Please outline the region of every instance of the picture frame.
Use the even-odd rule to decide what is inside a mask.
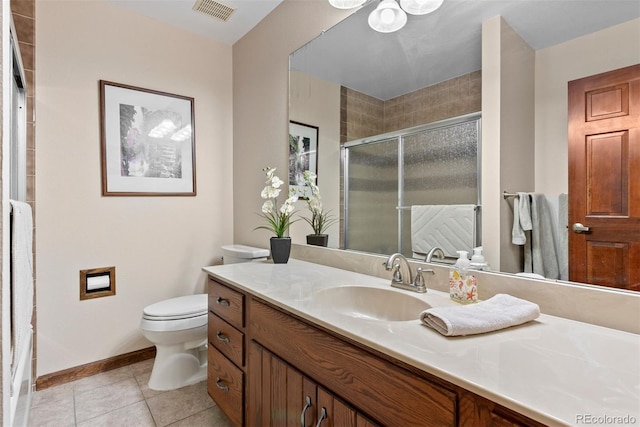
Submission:
[[[101,149],[102,196],[196,196],[194,98],[102,80],[100,80],[100,115]]]
[[[295,195],[302,199],[308,199],[311,194],[311,188],[305,184],[303,175],[305,171],[309,171],[317,175],[318,155],[318,145],[319,127],[294,121],[289,121],[289,189],[290,195]]]

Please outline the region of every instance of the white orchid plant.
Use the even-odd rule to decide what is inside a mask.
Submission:
[[[312,172],[307,170],[303,175],[306,185],[310,187],[311,193],[307,201],[307,204],[312,216],[310,218],[302,217],[312,228],[315,234],[325,234],[326,229],[338,220],[330,214],[330,211],[325,212],[322,204],[319,187],[316,184],[317,175]]]
[[[265,200],[262,206],[262,215],[266,220],[268,225],[256,227],[256,229],[265,229],[273,232],[278,238],[282,238],[288,230],[291,224],[297,221],[292,219],[295,212],[295,203],[299,198],[294,195],[290,195],[279,208],[278,205],[278,197],[281,192],[281,187],[284,183],[275,173],[276,168],[266,167],[262,169],[267,175],[266,185],[261,193],[261,197]]]

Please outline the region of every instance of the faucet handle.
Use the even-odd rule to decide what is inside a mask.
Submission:
[[[400,269],[400,265],[399,263],[395,263],[393,267],[393,274],[392,283],[403,283],[403,278]]]
[[[416,274],[413,285],[417,287],[424,287],[425,285],[424,279],[422,274],[423,270],[422,268],[418,267],[416,270]]]
[[[434,274],[436,272],[432,269],[427,269],[425,270],[420,267],[419,266],[416,270],[416,277],[415,277],[413,285],[417,288],[419,292],[427,292],[427,290],[423,275],[422,273],[424,272],[428,272]]]

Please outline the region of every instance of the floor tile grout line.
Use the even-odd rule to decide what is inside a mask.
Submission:
[[[78,392],[80,394],[84,394],[90,392],[95,392],[99,389],[106,387],[111,387],[120,383],[131,380],[133,379],[137,387],[141,397],[141,399],[131,403],[94,416],[86,419],[81,422],[83,422],[111,413],[118,410],[129,406],[135,404],[145,401],[146,403],[146,398],[135,376],[133,376],[111,383],[102,385]],[[76,402],[76,390],[74,386],[73,390],[74,404],[74,425],[77,427],[78,423],[77,419]]]
[[[146,403],[146,399],[141,400],[134,402],[132,402],[128,404],[103,413],[86,419],[82,421],[83,423],[115,412],[138,404],[142,402]],[[77,427],[77,422],[75,423],[76,427]],[[155,425],[155,421],[154,419],[154,423]]]
[[[171,423],[164,427],[170,427],[173,425],[183,421],[198,414],[203,413],[216,407],[217,405],[214,404],[214,405],[201,410],[188,415],[181,419],[175,421]]]
[[[158,424],[153,413],[153,412],[149,406],[147,397],[146,399],[145,397],[144,401],[147,408],[147,410],[148,410],[155,427],[158,427]]]
[[[102,384],[91,388],[86,390],[78,391],[79,394],[82,394],[90,392],[94,392],[97,390],[102,389],[106,387],[110,387],[123,382],[128,381],[133,379],[135,381],[137,386],[140,387],[138,382],[136,378],[134,377],[128,377],[130,378],[126,378],[106,384]],[[74,387],[74,389],[74,398],[76,391]]]
[[[72,388],[73,406],[73,423],[74,427],[77,427],[78,422],[77,424],[76,405],[76,396],[75,385],[72,384]]]

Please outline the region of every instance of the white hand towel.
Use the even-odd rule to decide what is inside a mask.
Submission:
[[[529,197],[529,194],[524,192],[517,192],[518,196],[514,203],[514,220],[512,230],[512,243],[516,245],[524,245],[526,242],[526,238],[525,231],[529,231],[532,230],[532,226]]]
[[[489,332],[525,323],[539,317],[540,313],[539,306],[534,303],[505,294],[498,294],[489,299],[472,305],[467,305],[431,308],[422,312],[420,318],[425,325],[434,329],[445,336],[469,335]]]

